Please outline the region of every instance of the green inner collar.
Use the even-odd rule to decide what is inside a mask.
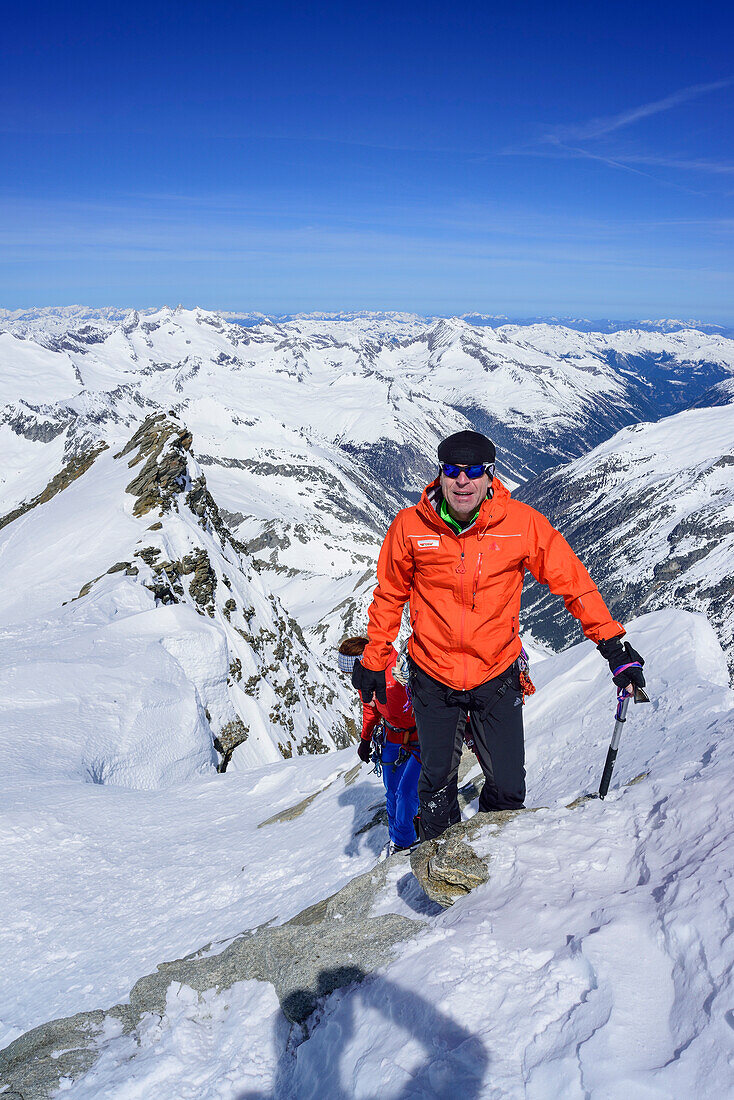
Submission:
[[[479,508],[474,514],[463,526],[451,516],[446,503],[445,498],[442,498],[439,511],[440,516],[455,532],[458,535],[475,521],[479,513]]]

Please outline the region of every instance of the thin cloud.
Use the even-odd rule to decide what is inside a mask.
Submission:
[[[732,85],[734,81],[730,79],[688,86],[668,96],[606,118],[597,118],[583,124],[560,127],[544,136],[541,141],[551,143],[570,141],[592,140],[634,124],[645,119],[677,107],[695,98]]]
[[[624,171],[643,177],[663,186],[673,188],[698,197],[703,197],[703,193],[669,180],[661,179],[657,176],[633,166],[629,161],[636,159],[628,156],[612,156],[588,150],[582,147],[568,145],[558,141],[552,146],[553,152],[544,151],[539,149],[522,151],[522,155],[540,156],[542,157],[557,156],[562,158],[591,160]],[[645,163],[644,158],[640,158],[640,163]]]
[[[719,174],[734,174],[734,163],[720,162],[698,159],[688,159],[662,156],[627,154],[618,157],[617,159],[628,164],[644,164],[650,166],[662,167]]]

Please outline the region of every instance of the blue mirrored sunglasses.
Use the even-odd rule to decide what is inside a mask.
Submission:
[[[450,479],[456,479],[462,471],[465,472],[468,478],[473,480],[481,477],[486,472],[490,479],[494,476],[494,464],[476,464],[468,466],[461,466],[449,463],[441,463],[441,469],[444,475]]]

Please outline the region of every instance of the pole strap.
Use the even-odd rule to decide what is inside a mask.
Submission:
[[[619,666],[619,667],[614,670],[613,675],[614,676],[618,675],[621,672],[626,670],[630,668],[640,668],[643,666],[638,662],[630,662]]]

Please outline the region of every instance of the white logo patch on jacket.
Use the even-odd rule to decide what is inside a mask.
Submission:
[[[440,545],[440,540],[437,536],[436,538],[417,538],[417,544],[418,548],[438,548]],[[416,538],[416,536],[412,536],[410,537]]]

